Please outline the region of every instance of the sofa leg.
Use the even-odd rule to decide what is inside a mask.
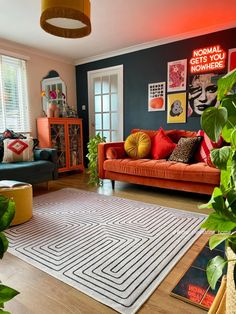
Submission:
[[[115,180],[111,180],[112,186],[113,191],[115,188]]]

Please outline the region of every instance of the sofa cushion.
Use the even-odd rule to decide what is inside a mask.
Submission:
[[[221,137],[218,142],[213,142],[207,135],[203,130],[199,130],[197,134],[198,136],[202,136],[203,139],[202,140],[195,154],[194,155],[194,159],[199,162],[211,163],[212,164],[210,160],[210,153],[212,149],[222,147],[223,143],[223,139]]]
[[[139,132],[142,132],[147,134],[151,139],[152,140],[154,136],[158,133],[159,130],[153,130],[137,129],[132,129],[131,131],[131,135],[132,134]]]
[[[146,133],[142,132],[136,132],[138,133],[130,134],[125,141],[124,148],[128,156],[132,158],[145,158],[149,153],[151,149],[151,140],[149,136]]]
[[[169,157],[169,156],[172,152],[176,146],[176,144],[167,136],[162,128],[160,128],[157,134],[153,137],[152,141],[152,145],[151,154],[153,159],[163,159]]]
[[[175,143],[179,143],[177,142],[181,139],[179,138],[186,137],[193,137],[197,136],[197,132],[193,131],[179,130],[173,129],[175,130],[165,130],[166,135]]]
[[[109,147],[106,151],[106,158],[109,159],[118,159],[127,157],[126,153],[124,149],[124,147],[120,147],[116,146],[118,147]]]
[[[24,139],[8,139],[8,138],[4,140],[4,150],[3,163],[21,162],[24,161],[33,161],[34,159],[33,152],[33,148],[34,144],[32,138]]]
[[[169,158],[170,161],[174,161],[178,162],[189,163],[193,156],[201,140],[201,137],[194,137],[190,138],[181,138],[178,143],[176,147]]]
[[[204,163],[187,164],[164,160],[140,159],[135,160],[128,158],[124,159],[120,159],[106,160],[103,165],[105,171],[113,172],[138,176],[158,178],[173,180],[180,180],[190,182],[195,182],[218,185],[219,181],[220,172],[218,169],[210,167]]]

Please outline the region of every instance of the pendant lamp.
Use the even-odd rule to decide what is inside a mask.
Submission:
[[[53,35],[66,38],[80,38],[89,35],[91,31],[90,12],[90,0],[41,0],[42,11],[40,19],[40,24],[43,29],[47,32]]]

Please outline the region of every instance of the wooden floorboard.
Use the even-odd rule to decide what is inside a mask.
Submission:
[[[12,311],[12,314],[101,314],[111,314],[117,312],[96,301],[84,294],[38,269],[15,257],[8,252],[0,263],[0,278],[3,283],[11,286],[20,291],[20,295],[6,304],[6,310]],[[101,194],[117,196],[184,210],[195,212],[207,213],[205,209],[203,210],[198,209],[198,205],[208,201],[209,197],[195,194],[134,185],[118,182],[116,182],[115,190],[113,191],[109,180],[105,180],[103,186],[98,188],[86,185],[88,178],[86,174],[79,173],[67,175],[63,174],[57,181],[50,182],[48,191],[46,184],[39,185],[34,187],[34,195],[42,195],[66,187],[71,187],[96,192]],[[169,293],[189,267],[195,258],[204,246],[208,239],[209,235],[204,234],[197,240],[191,248],[178,263],[137,313],[142,314],[150,314],[154,313],[169,314],[195,314],[206,313],[204,310],[170,296]]]

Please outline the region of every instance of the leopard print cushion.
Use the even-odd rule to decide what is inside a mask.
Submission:
[[[197,137],[185,138],[182,137],[178,142],[177,146],[176,147],[173,151],[169,158],[169,161],[172,161],[185,163],[189,163],[195,152],[202,138],[201,137]]]

